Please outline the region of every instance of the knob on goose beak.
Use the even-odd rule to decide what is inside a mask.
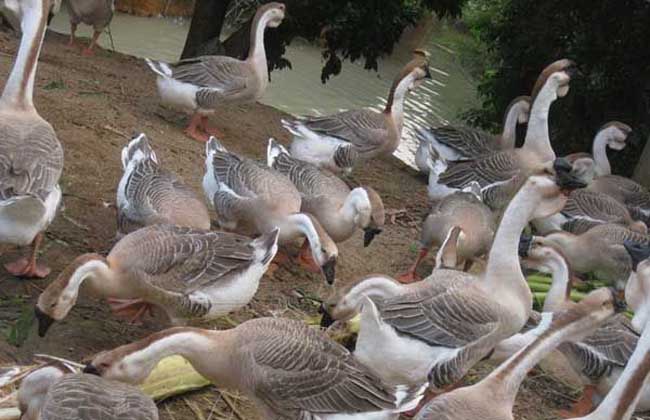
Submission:
[[[616,313],[624,312],[627,308],[627,304],[625,300],[625,295],[624,291],[618,290],[614,288],[608,288],[611,292],[613,297],[613,301],[614,309]]]
[[[382,229],[368,227],[364,229],[364,247],[368,247],[376,236],[382,232]]]
[[[531,235],[521,234],[518,249],[518,253],[520,257],[524,258],[528,257],[528,254],[531,248],[532,248],[533,238]]]
[[[88,363],[84,368],[82,371],[84,373],[99,376],[101,376],[101,373],[99,371],[92,363]]]
[[[327,311],[323,303],[319,308],[319,313],[322,315],[321,319],[320,326],[324,328],[327,328],[332,325],[335,321]]]
[[[630,256],[632,263],[632,267],[633,271],[636,271],[639,263],[649,258],[650,256],[650,246],[648,245],[640,244],[636,242],[628,240],[625,240],[623,245],[626,250]]]
[[[326,280],[329,285],[333,284],[335,277],[336,257],[331,257],[326,263],[321,266],[321,268]]]
[[[553,168],[556,174],[556,184],[564,191],[571,191],[579,188],[583,188],[587,186],[585,182],[572,173],[573,167],[571,163],[565,158],[557,158],[553,163]]]
[[[38,322],[38,333],[39,337],[44,337],[51,326],[55,321],[52,317],[45,313],[37,306],[35,308],[35,316]]]

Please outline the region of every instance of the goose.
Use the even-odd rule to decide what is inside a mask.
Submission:
[[[304,236],[307,240],[300,253],[299,261],[316,271],[320,270],[330,285],[334,280],[338,249],[335,243],[314,215],[301,212],[301,196],[291,180],[279,172],[253,160],[240,157],[229,151],[213,136],[206,145],[206,172],[203,179],[203,189],[208,200],[215,208],[220,226],[230,230],[250,230],[256,233],[267,232],[277,227],[280,229],[280,243],[285,244]]]
[[[23,379],[19,388],[18,397],[21,414],[21,420],[119,420],[127,418],[131,420],[159,420],[158,411],[154,401],[137,388],[131,385],[102,378],[95,375],[83,374],[75,374],[57,366],[47,366],[36,370]]]
[[[270,138],[268,147],[267,160],[268,166],[288,177],[301,194],[302,203],[301,210],[313,215],[336,243],[346,241],[359,229],[364,229],[364,246],[370,245],[376,235],[381,233],[385,220],[385,212],[382,199],[374,189],[368,186],[358,187],[352,190],[339,178],[333,173],[309,163],[293,158],[285,148],[274,140]]]
[[[142,340],[96,355],[84,370],[106,378],[134,384],[143,382],[159,361],[168,355],[179,354],[186,358],[200,374],[220,387],[238,390],[253,400],[264,419],[300,419],[351,420],[355,419],[380,420],[397,419],[400,412],[415,406],[422,396],[425,387],[392,386],[384,383],[343,347],[320,332],[299,321],[279,318],[257,318],[246,321],[234,328],[220,331],[178,327],[156,333]]]
[[[634,220],[625,206],[606,194],[584,189],[579,189],[571,192],[567,203],[561,212],[546,219],[532,222],[541,234],[545,234],[559,230],[563,230],[578,234],[583,233],[592,227],[597,225],[610,223],[623,225],[631,230],[644,234],[648,232],[647,225],[643,221]]]
[[[578,340],[588,334],[613,315],[625,307],[610,289],[602,288],[593,291],[573,308],[553,313],[544,313],[539,327],[529,332],[536,338],[478,383],[451,391],[428,402],[415,417],[416,420],[462,420],[483,418],[493,420],[514,420],[512,411],[519,388],[531,369],[562,342]]]
[[[207,207],[191,188],[184,183],[176,174],[161,167],[157,157],[146,135],[142,133],[135,137],[123,148],[121,156],[124,172],[117,189],[117,214],[118,238],[144,226],[160,223],[183,226],[206,230],[210,230],[210,220]]]
[[[594,138],[592,146],[592,154],[584,153],[575,153],[565,156],[571,162],[577,159],[585,157],[592,157],[595,162],[596,176],[611,175],[611,166],[607,154],[607,147],[619,151],[625,148],[627,139],[632,130],[628,125],[618,121],[611,121],[600,128]]]
[[[114,0],[66,0],[67,7],[70,19],[70,39],[68,45],[73,48],[76,40],[75,35],[79,22],[93,27],[94,31],[89,45],[83,50],[82,54],[89,56],[94,54],[93,50],[101,33],[107,28],[112,20],[114,14],[115,8]]]
[[[295,121],[282,120],[283,126],[294,136],[290,148],[291,155],[296,158],[330,170],[334,172],[349,171],[360,162],[382,156],[390,156],[397,148],[400,142],[403,125],[403,105],[407,92],[417,87],[427,79],[431,79],[426,53],[420,50],[415,50],[413,59],[399,73],[391,86],[386,104],[382,112],[366,109],[351,110],[327,116],[317,117],[303,117]]]
[[[650,372],[650,326],[647,321],[650,317],[650,303],[648,299],[648,290],[650,290],[650,263],[647,258],[650,254],[650,247],[628,242],[625,245],[633,262],[635,272],[628,283],[625,293],[628,304],[635,313],[632,323],[636,323],[636,327],[640,334],[636,347],[625,368],[619,375],[613,386],[604,399],[594,411],[588,415],[572,420],[630,420],[635,411],[643,412],[650,408],[650,390],[647,379]]]
[[[589,190],[606,194],[610,196],[627,207],[632,217],[636,219],[644,221],[646,224],[650,223],[650,191],[638,183],[628,178],[618,175],[604,175],[594,179],[587,187]]]
[[[526,176],[537,171],[546,163],[555,159],[555,154],[552,148],[548,132],[548,115],[551,104],[559,97],[563,97],[569,92],[569,84],[576,72],[575,64],[569,60],[564,59],[555,62],[545,68],[535,84],[532,97],[533,99],[528,126],[524,143],[521,148],[496,152],[471,159],[447,162],[439,156],[429,174],[429,194],[430,198],[437,200],[454,191],[461,189],[472,181],[477,181],[482,188],[508,181],[518,174],[522,173]]]
[[[561,231],[551,233],[543,237],[535,236],[535,241],[542,245],[555,248],[565,257],[570,267],[578,273],[592,273],[598,278],[609,283],[618,289],[623,290],[631,271],[631,263],[630,258],[623,246],[625,239],[645,244],[650,243],[650,236],[630,230],[623,226],[615,224],[601,224],[593,227],[581,234],[576,234]]]
[[[420,263],[425,257],[433,246],[439,246],[444,242],[453,226],[460,228],[458,240],[457,252],[459,263],[471,264],[472,260],[486,254],[490,249],[496,228],[496,220],[489,208],[482,202],[476,191],[472,192],[468,190],[450,194],[434,205],[423,224],[419,244],[420,249],[417,259],[410,269],[398,278],[402,282],[410,282],[418,279],[416,271]],[[479,186],[474,182],[475,187]]]
[[[157,88],[163,104],[184,111],[194,113],[185,132],[188,136],[200,142],[206,142],[210,135],[222,136],[218,129],[208,126],[208,115],[215,112],[220,106],[252,103],[261,98],[267,87],[269,79],[264,41],[264,32],[267,27],[276,28],[281,24],[285,16],[285,5],[277,2],[270,2],[258,7],[251,26],[250,43],[248,56],[244,61],[226,56],[202,56],[185,59],[175,63],[167,63],[146,59],[147,64],[157,76]]]
[[[33,91],[37,63],[45,31],[46,20],[50,5],[48,0],[5,0],[4,5],[21,19],[22,37],[15,62],[0,98],[0,193],[0,242],[21,246],[32,245],[31,256],[4,265],[7,271],[16,276],[27,277],[46,277],[50,271],[48,267],[36,262],[38,250],[44,236],[43,232],[54,219],[62,197],[59,181],[63,167],[63,149],[51,125],[39,115],[33,104]]]
[[[566,418],[589,413],[593,408],[593,404],[607,394],[627,364],[637,344],[639,336],[626,316],[622,314],[618,314],[607,321],[582,340],[562,344],[557,348],[567,359],[571,367],[578,375],[584,386],[582,397],[573,406],[571,410],[562,412],[562,417]],[[569,299],[572,286],[569,268],[563,256],[553,248],[541,245],[532,239],[527,241],[522,237],[524,245],[520,247],[520,255],[525,258],[525,265],[538,271],[550,273],[553,279],[551,287],[544,302],[543,312],[553,312],[573,308],[576,304]]]
[[[152,225],[140,229],[125,236],[114,246],[107,257],[91,253],[76,257],[39,296],[35,309],[39,325],[39,335],[44,336],[53,322],[64,319],[77,301],[81,285],[100,297],[105,297],[117,315],[127,316],[132,320],[137,319],[153,306],[161,308],[175,325],[184,324],[189,320],[198,318],[212,319],[243,307],[251,300],[258,288],[260,280],[277,250],[278,231],[274,230],[256,239],[252,239],[230,233],[206,231],[170,225]]]
[[[529,178],[510,204],[496,233],[485,272],[479,276],[455,270],[437,269],[421,282],[402,284],[385,275],[372,275],[348,286],[338,287],[322,306],[323,315],[321,326],[327,326],[335,320],[348,320],[361,311],[361,323],[354,356],[389,383],[416,385],[429,382],[431,388],[440,391],[458,382],[472,366],[488,355],[499,342],[520,331],[528,319],[532,309],[532,294],[521,272],[517,251],[520,235],[530,219],[543,214],[551,214],[561,209],[566,198],[551,177],[534,176]]]
[[[515,141],[517,124],[527,123],[529,115],[531,102],[530,96],[518,96],[508,105],[505,114],[502,133],[496,136],[476,128],[447,125],[435,128],[421,128],[416,130],[416,136],[419,142],[415,157],[415,164],[422,173],[429,173],[429,166],[427,162],[429,154],[429,147],[434,147],[437,154],[447,161],[472,158],[499,150],[509,150],[515,148]]]

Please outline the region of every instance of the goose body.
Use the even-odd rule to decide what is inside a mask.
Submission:
[[[37,63],[45,30],[46,20],[50,5],[47,1],[28,0],[20,2],[12,1],[4,2],[21,20],[22,35],[17,57],[0,99],[0,135],[3,140],[0,144],[0,242],[22,246],[33,243],[31,258],[20,260],[4,266],[14,275],[30,277],[45,277],[50,269],[36,264],[36,252],[44,231],[54,218],[62,196],[58,183],[63,169],[63,149],[51,125],[40,116],[34,107],[32,97]]]
[[[383,113],[368,109],[351,110],[332,115],[319,117],[304,117],[294,121],[283,120],[283,126],[294,135],[290,148],[291,155],[296,158],[330,170],[335,172],[348,171],[361,162],[381,156],[390,156],[397,148],[400,142],[403,125],[403,102],[408,91],[418,86],[426,78],[431,78],[427,60],[418,53],[414,59],[406,65],[394,80]]]
[[[119,420],[123,419],[142,420],[158,420],[158,410],[152,399],[144,394],[137,388],[131,385],[101,378],[94,375],[66,373],[54,366],[47,366],[33,372],[22,381],[18,394],[19,403],[21,410],[22,420]]]
[[[352,190],[339,178],[333,173],[316,165],[293,158],[285,148],[271,139],[269,143],[267,162],[270,167],[288,177],[301,194],[301,211],[311,214],[316,218],[334,241],[338,243],[347,240],[358,230],[365,230],[364,245],[368,245],[377,233],[381,232],[385,219],[384,207],[380,196],[370,187],[358,187]]]
[[[98,39],[101,34],[109,25],[112,20],[114,14],[115,8],[114,0],[65,0],[70,18],[71,32],[69,44],[70,46],[74,45],[77,26],[82,23],[93,27],[94,33],[90,43],[83,53],[86,55],[91,55]]]
[[[245,306],[256,293],[260,280],[277,250],[277,230],[273,231],[254,240],[234,234],[199,230],[171,225],[153,225],[138,230],[122,238],[113,248],[107,257],[94,254],[85,254],[77,257],[39,297],[36,308],[39,315],[40,333],[44,335],[51,322],[63,319],[75,304],[82,282],[98,296],[140,304],[154,305],[165,311],[173,323],[179,324],[195,318],[214,318]]]
[[[313,257],[329,283],[333,282],[338,248],[327,232],[313,215],[301,212],[302,199],[300,193],[288,177],[277,171],[251,159],[242,158],[228,151],[215,139],[211,138],[206,147],[206,173],[203,180],[203,188],[207,198],[213,205],[217,213],[220,225],[232,230],[242,230],[255,233],[268,232],[276,227],[280,229],[280,243],[284,244],[299,238],[306,238]]]
[[[207,124],[207,116],[223,106],[252,103],[259,99],[264,93],[268,84],[268,74],[267,61],[264,43],[264,32],[267,27],[277,27],[281,24],[285,14],[285,7],[282,3],[272,2],[259,6],[251,27],[251,38],[248,57],[243,61],[227,56],[202,56],[185,59],[175,63],[166,63],[147,59],[147,64],[157,76],[157,88],[163,104],[186,112],[194,114],[186,132],[189,136],[201,141],[206,141],[210,135],[220,135],[217,130],[211,129]]]
[[[183,226],[206,230],[210,230],[210,221],[207,207],[191,188],[184,183],[177,175],[161,167],[154,151],[145,135],[140,134],[126,145],[122,151],[122,163],[124,172],[118,186],[117,195],[117,215],[118,236],[122,236],[142,227],[159,223]]]
[[[550,143],[548,131],[548,115],[551,104],[559,97],[565,96],[568,92],[570,80],[574,72],[574,64],[568,60],[559,60],[548,66],[542,73],[536,82],[528,127],[524,144],[521,148],[499,151],[469,159],[447,161],[439,155],[435,161],[429,174],[429,197],[435,200],[440,199],[452,192],[462,189],[472,181],[477,182],[482,189],[507,182],[519,175],[525,177],[542,169],[546,163],[555,160],[555,154]]]
[[[277,318],[259,318],[244,322],[235,328],[223,331],[178,328],[162,331],[143,340],[97,355],[86,369],[107,378],[133,383],[141,383],[161,358],[170,354],[179,354],[186,358],[199,373],[219,386],[238,390],[252,399],[265,419],[297,419],[350,420],[359,419],[382,420],[397,419],[400,412],[415,407],[422,396],[425,387],[392,386],[383,382],[343,347],[316,330],[299,321]]]
[[[436,128],[418,129],[417,136],[419,143],[415,157],[415,164],[421,172],[428,173],[430,166],[428,162],[430,152],[429,147],[433,147],[436,155],[447,161],[473,158],[500,150],[509,150],[515,147],[516,128],[518,123],[527,123],[530,110],[530,97],[522,96],[514,99],[506,109],[502,133],[496,136],[476,128],[448,125]]]
[[[528,319],[532,308],[532,295],[520,271],[517,250],[520,235],[532,214],[551,214],[561,208],[565,200],[552,180],[545,177],[531,177],[512,201],[495,236],[486,271],[481,277],[455,270],[437,269],[428,277],[420,282],[404,285],[384,276],[373,276],[363,280],[330,299],[324,309],[331,319],[349,319],[362,308],[362,321],[355,355],[387,381],[401,383],[422,383],[429,371],[430,386],[440,389],[457,382],[476,363],[486,356],[502,340],[520,331]]]
[[[592,191],[606,194],[613,198],[627,207],[633,217],[637,219],[643,220],[646,224],[650,222],[650,191],[638,183],[628,178],[618,175],[603,175],[593,180],[587,188]]]

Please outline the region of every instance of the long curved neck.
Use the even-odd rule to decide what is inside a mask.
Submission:
[[[72,294],[77,295],[82,283],[86,283],[92,291],[102,296],[106,296],[119,297],[119,287],[112,272],[107,263],[106,258],[98,254],[85,254],[79,257],[71,264],[74,268],[63,290]]]
[[[322,240],[325,236],[329,237],[318,221],[311,215],[303,213],[297,213],[288,216],[283,224],[280,228],[281,236],[284,228],[290,237],[296,237],[295,233],[304,235],[307,239],[314,258],[320,264],[324,264],[326,257],[322,251]]]
[[[400,121],[403,114],[403,104],[410,85],[413,83],[414,79],[413,73],[408,73],[407,75],[395,80],[391,88],[384,111],[384,113],[391,115],[394,121]]]
[[[596,136],[593,143],[592,148],[592,153],[596,166],[597,176],[611,175],[611,168],[609,160],[607,154],[607,146],[609,138],[608,135],[607,130],[601,130]]]
[[[634,351],[625,368],[616,383],[595,411],[583,419],[598,419],[627,420],[631,418],[642,392],[647,389],[643,384],[647,384],[647,379],[650,373],[650,328],[646,325]],[[648,315],[646,312],[646,320]]]
[[[562,304],[565,303],[568,297],[567,295],[570,291],[570,274],[568,266],[562,257],[546,260],[545,264],[551,269],[552,275],[552,284],[545,300],[543,310],[546,312],[552,312],[561,309]]]
[[[522,148],[534,152],[540,157],[542,161],[549,161],[555,159],[555,155],[550,141],[548,123],[549,113],[551,105],[557,97],[557,94],[554,86],[547,82],[543,86],[534,100],[531,110],[524,144]]]
[[[26,8],[21,23],[22,36],[17,56],[13,67],[6,84],[0,100],[0,105],[14,107],[23,110],[34,110],[33,101],[33,89],[38,59],[45,31],[46,21],[46,14],[45,9],[48,3],[47,1],[39,1],[35,7]]]
[[[356,226],[362,228],[366,226],[370,220],[371,206],[368,195],[364,189],[359,187],[354,189],[349,193],[339,211],[339,219],[353,225],[356,221],[360,222],[360,226]]]
[[[251,25],[250,42],[248,60],[253,60],[261,62],[263,61],[266,66],[266,57],[264,41],[264,35],[269,18],[268,10],[266,11],[257,13]]]
[[[371,297],[388,298],[397,295],[403,291],[403,286],[388,277],[382,276],[372,276],[363,280],[354,286],[346,293],[345,298],[350,302],[350,306],[359,308],[366,297]]]
[[[511,149],[515,147],[516,134],[516,130],[519,118],[521,111],[521,107],[519,103],[517,103],[510,107],[508,110],[504,121],[503,128],[499,143],[499,147],[502,149]]]

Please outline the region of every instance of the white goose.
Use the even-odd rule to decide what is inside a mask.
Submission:
[[[565,156],[571,163],[580,158],[589,157],[593,158],[595,165],[595,176],[611,175],[611,166],[607,154],[607,148],[619,151],[626,147],[626,140],[632,130],[628,125],[617,121],[611,121],[600,128],[594,138],[592,146],[592,151],[591,155],[583,152],[575,153]]]
[[[51,125],[38,114],[32,100],[37,63],[45,31],[46,19],[51,6],[49,0],[5,0],[5,5],[21,18],[22,37],[17,57],[0,99],[0,196],[0,242],[23,246],[32,244],[31,256],[6,265],[6,269],[14,275],[28,277],[46,277],[50,268],[36,263],[37,252],[45,230],[55,217],[62,195],[58,182],[63,168],[63,149]]]

